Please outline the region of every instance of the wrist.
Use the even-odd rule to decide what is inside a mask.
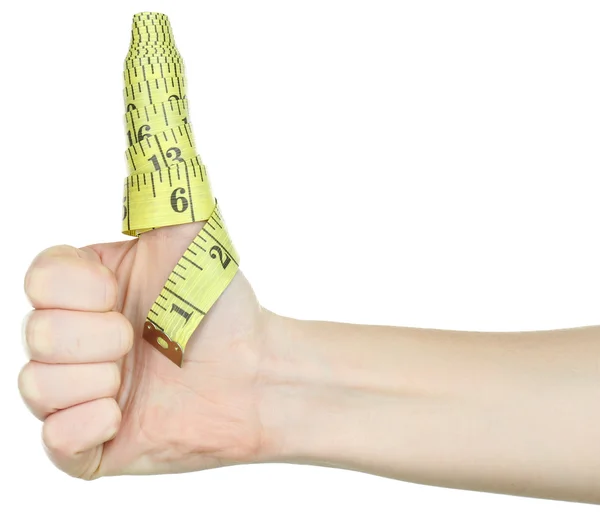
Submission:
[[[408,389],[399,379],[398,370],[387,376],[380,365],[375,366],[369,359],[381,356],[372,347],[377,345],[375,332],[387,329],[349,324],[291,319],[267,311],[266,335],[259,373],[261,387],[260,416],[263,429],[262,462],[308,463],[348,468],[358,467],[368,446],[365,435],[376,436],[381,416],[385,417],[389,410],[399,410],[398,404]]]
[[[289,334],[296,332],[296,327],[301,321],[281,316],[267,310],[262,310],[265,317],[263,341],[257,374],[258,392],[258,414],[262,429],[260,454],[258,458],[260,462],[285,462],[290,452],[290,445],[294,430],[294,424],[302,415],[304,399],[305,380],[302,375],[299,357],[301,349],[296,349],[292,352]]]
[[[330,394],[325,387],[327,380],[331,385],[335,380],[332,370],[316,355],[311,355],[311,348],[301,336],[308,322],[281,316],[267,311],[267,319],[264,346],[260,361],[259,374],[261,387],[259,413],[263,430],[261,461],[268,462],[303,462],[315,453],[310,450],[310,436],[309,427],[315,425],[320,414],[321,405]]]

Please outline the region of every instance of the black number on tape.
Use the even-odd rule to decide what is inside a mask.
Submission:
[[[152,128],[148,125],[144,125],[139,128],[139,129],[137,133],[137,137],[136,142],[139,142],[145,138],[147,138],[151,137],[151,134],[147,133],[143,135],[142,131],[150,131],[151,129]],[[131,131],[129,129],[127,132],[127,136],[129,144],[131,147],[134,143],[132,139]]]
[[[142,139],[147,138],[151,136],[149,133],[143,134],[142,130],[143,131],[150,131],[151,129],[149,125],[144,125],[139,128],[137,135],[137,142],[140,142]]]
[[[186,197],[182,196],[178,197],[177,194],[183,194],[187,193],[185,189],[180,187],[175,189],[172,193],[170,200],[171,206],[174,211],[180,213],[184,212],[189,207],[189,203]]]
[[[148,158],[148,161],[151,161],[153,164],[156,171],[160,171],[160,165],[158,159],[156,155],[154,155],[150,158]]]
[[[123,209],[123,220],[125,220],[127,216],[127,208],[125,204],[127,199],[128,198],[124,196],[123,199],[123,204],[124,202]]]
[[[173,159],[171,160],[183,162],[185,160],[180,157],[181,156],[181,152],[180,148],[176,147],[171,147],[166,151],[166,155],[167,157]],[[174,153],[174,158],[173,156]]]
[[[227,254],[223,255],[223,253],[222,249],[218,245],[214,245],[210,250],[210,254],[211,258],[216,259],[218,254],[218,256],[220,261],[223,268],[224,269],[226,269],[229,264],[231,260],[231,259]]]
[[[185,323],[184,324],[188,321],[191,315],[191,313],[186,311],[178,306],[176,304],[172,303],[172,307],[170,312],[174,312],[178,314],[184,318],[185,319]]]

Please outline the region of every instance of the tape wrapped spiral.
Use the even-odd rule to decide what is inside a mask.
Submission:
[[[143,338],[178,366],[182,366],[186,344],[194,331],[233,278],[239,266],[239,257],[232,243],[210,185],[206,169],[195,147],[187,98],[184,62],[176,47],[169,19],[163,13],[141,12],[133,16],[131,43],[124,64],[124,91],[125,113],[124,122],[127,142],[126,159],[129,174],[124,183],[122,232],[133,237],[156,228],[200,221],[207,221],[179,260],[147,315],[143,330]]]

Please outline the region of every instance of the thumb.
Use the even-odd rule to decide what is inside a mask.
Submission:
[[[195,222],[171,226],[161,227],[140,234],[137,247],[136,262],[148,264],[149,278],[158,288],[150,288],[156,296],[166,281],[169,275],[175,268],[181,257],[205,224],[205,221]]]
[[[181,367],[185,346],[195,329],[231,281],[237,270],[239,259],[230,239],[210,187],[205,168],[196,150],[189,116],[183,60],[176,47],[168,17],[161,13],[139,13],[133,17],[132,37],[125,63],[124,77],[125,81],[126,131],[129,143],[126,153],[129,175],[125,181],[123,196],[123,233],[140,237],[135,261],[147,264],[148,281],[142,284],[145,292],[154,292],[155,298],[144,323],[143,338]]]

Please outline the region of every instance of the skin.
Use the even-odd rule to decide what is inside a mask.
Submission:
[[[19,375],[20,394],[33,414],[44,421],[42,440],[50,459],[64,472],[86,480],[108,475],[176,473],[242,463],[271,462],[303,463],[349,469],[421,484],[600,504],[600,326],[544,331],[492,333],[345,324],[287,319],[261,307],[241,270],[198,327],[185,350],[183,369],[176,367],[140,337],[146,314],[182,253],[201,227],[200,223],[157,229],[130,241],[77,248],[64,245],[50,248],[35,257],[25,277],[25,290],[34,308],[24,323],[25,343],[31,358]]]
[[[34,259],[25,277],[25,291],[35,309],[25,323],[26,344],[32,359],[19,374],[19,388],[25,401],[35,415],[43,421],[43,442],[52,461],[68,474],[86,479],[115,474],[144,474],[189,471],[256,459],[260,449],[261,428],[257,410],[257,365],[263,340],[265,316],[243,274],[239,273],[209,312],[187,345],[185,368],[179,369],[141,339],[141,329],[149,308],[181,255],[202,224],[196,223],[154,230],[135,240],[91,246],[81,249],[61,245],[45,250]]]

